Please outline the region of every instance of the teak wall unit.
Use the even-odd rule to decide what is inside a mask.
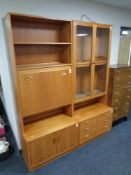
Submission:
[[[119,65],[111,65],[110,68],[109,88],[108,89],[108,105],[112,107],[113,107],[113,121],[116,121],[124,117],[128,117],[129,108],[131,100],[131,66],[125,65],[121,65],[117,64]]]
[[[8,13],[5,19],[5,23],[10,57],[10,63],[16,101],[16,105],[20,128],[22,147],[22,151],[29,170],[33,170],[53,159],[80,146],[80,145],[89,141],[100,135],[105,133],[111,130],[112,122],[112,108],[106,106],[107,102],[107,94],[109,70],[110,44],[111,42],[111,26],[109,25],[76,21],[60,20],[12,13]]]

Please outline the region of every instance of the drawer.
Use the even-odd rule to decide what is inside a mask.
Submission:
[[[112,115],[111,110],[110,112],[106,112],[98,116],[95,116],[95,117],[88,120],[82,121],[80,124],[80,144],[81,144],[94,138],[102,134],[111,129],[112,125]]]

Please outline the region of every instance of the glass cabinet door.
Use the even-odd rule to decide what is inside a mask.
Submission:
[[[89,62],[91,61],[92,53],[92,27],[83,26],[77,25],[76,32],[76,63]]]
[[[91,79],[91,68],[89,67],[77,67],[76,70],[76,97],[77,99],[88,96],[90,95],[90,91]]]
[[[97,28],[96,35],[96,54],[95,59],[96,63],[98,61],[106,61],[108,60],[108,56],[109,40],[109,35],[110,29],[108,28]]]
[[[105,91],[106,81],[106,70],[107,66],[105,65],[95,65],[95,70],[94,77],[95,75],[94,80],[94,94],[98,94],[104,92]]]

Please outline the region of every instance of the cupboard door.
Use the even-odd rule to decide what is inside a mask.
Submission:
[[[71,103],[71,69],[67,68],[63,69],[56,69],[50,68],[44,70],[33,73],[20,73],[18,77],[19,79],[20,99],[21,97],[22,112],[23,116],[27,116],[35,114],[46,111],[52,109],[67,105]]]
[[[56,140],[57,148],[57,152],[58,154],[69,150],[77,146],[78,146],[78,129],[77,124],[72,126],[71,126],[60,131],[56,133],[57,135],[56,134],[57,142]]]
[[[40,86],[41,78],[40,73],[25,73],[23,74],[18,74],[19,87],[21,103],[22,111],[22,115],[25,116],[31,115],[37,113],[37,112],[41,112],[42,107],[42,103],[43,101],[41,97],[41,90]]]
[[[52,158],[56,156],[57,151],[56,150],[56,146],[55,133],[51,133],[53,134],[50,134],[41,138],[31,141],[28,144],[30,158],[31,166],[34,167]]]
[[[43,99],[43,111],[44,111],[56,108],[63,106],[65,106],[71,104],[72,97],[72,93],[71,91],[72,87],[71,86],[72,80],[71,69],[69,68],[62,69],[56,70],[52,68],[52,70],[49,69],[49,70],[42,73],[41,76],[41,86],[40,84],[41,90],[41,95]]]

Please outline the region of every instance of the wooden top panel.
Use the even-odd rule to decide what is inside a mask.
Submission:
[[[77,123],[77,120],[76,122],[73,118],[66,116],[68,115],[62,114],[60,114],[52,117],[37,121],[37,122],[32,123],[25,126],[25,133],[23,134],[26,141],[30,141],[41,137],[48,134],[55,132],[64,128],[68,127]]]
[[[59,23],[63,23],[68,22],[68,23],[72,21],[70,20],[65,20],[61,19],[51,18],[40,16],[36,16],[27,14],[13,13],[10,12],[9,14],[8,12],[6,16],[10,16],[13,21],[23,21],[30,22],[28,21],[33,22],[46,22],[47,21],[48,23],[52,22],[50,23],[55,23],[55,24]]]
[[[74,114],[74,118],[79,121],[83,121],[83,120],[92,118],[96,116],[98,116],[106,112],[112,112],[112,108],[102,104],[98,103],[91,105],[90,106],[79,109],[76,110]]]

